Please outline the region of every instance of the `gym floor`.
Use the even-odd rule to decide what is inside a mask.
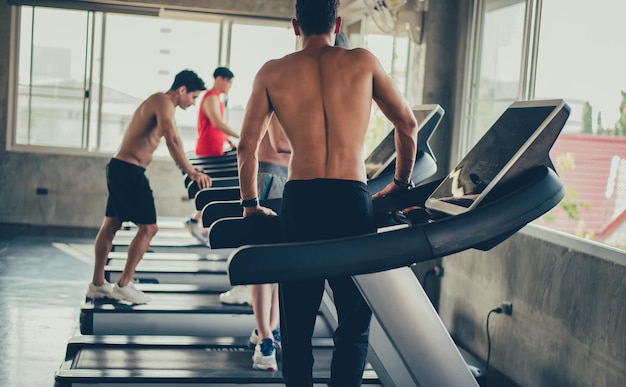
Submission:
[[[54,387],[54,373],[63,361],[68,340],[79,333],[79,315],[86,288],[91,278],[93,261],[93,243],[97,230],[36,228],[20,225],[0,225],[0,349],[0,386],[15,387]],[[491,370],[489,387],[518,387],[503,375]]]
[[[73,244],[92,244],[97,231],[61,230],[61,235],[51,235],[44,229],[35,230],[27,226],[0,226],[0,348],[0,386],[16,387],[53,386],[55,372],[63,361],[68,340],[78,332],[80,306],[84,300],[84,293],[91,276],[93,259],[80,259],[63,251]]]

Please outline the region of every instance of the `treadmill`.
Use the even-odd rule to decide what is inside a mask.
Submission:
[[[270,283],[324,276],[351,275],[372,309],[387,340],[370,340],[370,361],[383,386],[461,387],[478,385],[467,364],[456,347],[409,266],[413,264],[448,255],[471,248],[489,250],[558,204],[564,195],[564,190],[547,154],[569,116],[569,106],[562,100],[517,102],[510,106],[461,163],[446,178],[375,201],[375,210],[385,214],[380,219],[387,219],[389,231],[355,237],[303,243],[286,243],[242,246],[234,250],[229,259],[229,277],[232,284]],[[163,355],[171,359],[166,370],[156,370],[151,366],[155,353],[140,356],[138,347],[128,346],[128,363],[107,363],[124,354],[108,352],[106,348],[90,354],[88,346],[68,352],[67,358],[55,375],[56,386],[132,384],[166,386],[183,385],[224,386],[248,381],[233,382],[225,375],[230,371],[202,365],[201,370],[187,365],[185,359],[194,355],[182,338],[178,347],[163,347]],[[250,219],[228,219],[217,223],[245,223]],[[285,259],[295,254],[303,258],[296,261]],[[249,385],[260,385],[264,382],[251,380]],[[406,321],[419,321],[418,325],[408,325]]]

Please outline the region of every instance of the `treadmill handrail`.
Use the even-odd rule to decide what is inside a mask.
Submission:
[[[423,224],[381,233],[313,242],[258,245],[247,245],[235,249],[228,258],[228,274],[232,285],[268,283],[309,279],[313,278],[372,273],[410,265],[479,246],[485,243],[499,242],[556,205],[562,199],[564,192],[562,184],[554,171],[542,165],[534,169],[532,175],[523,177],[524,183],[513,191],[500,198],[484,204],[472,211]]]

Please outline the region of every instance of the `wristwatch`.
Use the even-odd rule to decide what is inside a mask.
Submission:
[[[241,206],[244,207],[255,207],[259,205],[259,201],[258,198],[254,198],[252,199],[246,199],[248,200],[241,199],[240,202]]]
[[[394,177],[393,181],[395,185],[396,185],[403,189],[410,189],[414,187],[415,186],[412,180],[408,180],[410,181],[407,183],[402,182],[398,180]]]

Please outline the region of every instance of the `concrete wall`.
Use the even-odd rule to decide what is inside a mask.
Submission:
[[[490,334],[492,342],[490,365],[507,375],[520,386],[537,387],[573,387],[626,386],[626,258],[619,264],[569,247],[547,242],[535,236],[520,232],[488,252],[470,250],[444,258],[442,264],[445,270],[440,286],[439,312],[444,322],[457,342],[483,359],[487,356],[486,318],[489,311],[505,300],[513,303],[513,315],[492,314],[490,318]]]

